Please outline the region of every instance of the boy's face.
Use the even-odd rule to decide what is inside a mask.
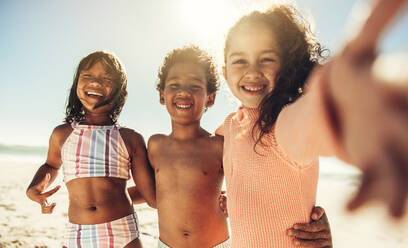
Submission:
[[[165,106],[173,121],[184,124],[200,120],[202,115],[207,107],[211,107],[213,105],[215,98],[215,93],[207,94],[207,81],[205,71],[198,65],[191,63],[175,63],[170,69],[166,78],[164,90],[160,90],[160,103]]]

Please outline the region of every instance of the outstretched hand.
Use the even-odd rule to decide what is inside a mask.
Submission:
[[[52,213],[54,208],[57,204],[55,202],[51,203],[48,202],[47,198],[54,194],[55,193],[60,189],[59,185],[50,190],[46,192],[44,192],[45,189],[50,180],[51,176],[48,172],[46,175],[40,183],[29,188],[26,193],[29,198],[34,201],[39,203],[41,207],[41,210],[43,214],[48,214]]]
[[[374,7],[358,35],[348,43],[343,51],[330,62],[322,67],[323,80],[327,80],[329,101],[333,115],[333,122],[342,146],[348,159],[362,170],[362,182],[356,196],[349,202],[348,209],[353,210],[372,200],[379,200],[385,203],[388,207],[392,216],[399,217],[403,215],[408,192],[408,84],[399,85],[386,83],[373,73],[373,64],[376,58],[376,48],[381,34],[403,4],[405,0],[380,0]]]
[[[312,221],[309,223],[301,223],[293,225],[293,227],[287,230],[287,234],[293,238],[293,243],[298,247],[328,248],[332,247],[332,239],[331,235],[330,226],[325,212],[323,208],[319,207],[314,207],[312,211],[311,216]]]

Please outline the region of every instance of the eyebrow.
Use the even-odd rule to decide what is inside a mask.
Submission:
[[[279,55],[280,54],[276,51],[272,49],[268,50],[265,50],[261,51],[261,54],[267,54],[272,53],[277,55],[278,57]],[[231,53],[229,56],[230,58],[236,56],[242,56],[246,54],[245,52],[233,52],[235,53]]]
[[[203,80],[197,75],[195,74],[187,74],[187,77],[194,80],[201,81]],[[170,77],[165,80],[168,81],[180,79],[180,77],[178,76],[172,76],[174,77]]]

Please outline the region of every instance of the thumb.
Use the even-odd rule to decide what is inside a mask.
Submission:
[[[318,206],[317,206],[313,208],[311,215],[311,219],[315,221],[319,220],[325,213],[325,210],[322,208]]]

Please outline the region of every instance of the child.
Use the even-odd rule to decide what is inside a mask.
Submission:
[[[49,204],[47,198],[58,190],[59,186],[47,192],[43,192],[46,187],[54,181],[62,165],[63,177],[67,187],[69,195],[68,223],[65,238],[65,246],[72,247],[142,247],[139,237],[138,221],[131,202],[126,190],[126,182],[130,177],[130,173],[138,185],[138,189],[150,204],[154,204],[154,194],[150,194],[143,185],[150,182],[150,176],[135,173],[137,167],[148,167],[145,144],[141,135],[130,129],[120,127],[116,123],[127,96],[127,78],[123,67],[119,61],[113,54],[102,51],[97,51],[83,58],[78,65],[69,97],[66,113],[65,123],[55,128],[50,138],[47,160],[38,170],[27,190],[27,195],[30,199],[39,203],[43,213],[51,213],[56,204]]]
[[[232,247],[293,247],[291,240],[281,231],[295,222],[305,222],[309,220],[309,213],[315,202],[318,174],[318,156],[327,156],[336,155],[347,158],[345,151],[348,147],[341,146],[332,130],[336,127],[328,117],[324,95],[322,80],[311,80],[310,85],[305,85],[308,76],[322,56],[321,46],[312,37],[307,24],[293,7],[278,5],[265,12],[253,12],[241,18],[229,31],[225,45],[223,74],[231,91],[242,103],[242,107],[235,113],[229,115],[216,133],[224,136],[224,168],[228,197],[228,213],[230,218]],[[299,245],[308,246],[303,241],[298,239]],[[345,99],[339,107],[344,107]],[[334,95],[340,92],[329,91]],[[286,218],[278,218],[281,214]],[[360,90],[357,95],[365,92]],[[290,234],[297,230],[291,229]],[[366,113],[360,112],[361,117]]]
[[[200,126],[200,121],[203,113],[214,104],[216,91],[219,83],[216,67],[207,53],[194,46],[173,50],[165,59],[159,73],[159,82],[157,86],[160,97],[160,103],[166,106],[167,110],[171,117],[172,131],[169,135],[155,134],[148,140],[148,156],[155,173],[157,206],[158,212],[160,237],[159,242],[159,247],[230,247],[228,228],[226,220],[218,201],[223,180],[223,168],[222,164],[223,140],[222,136],[214,136]],[[316,238],[310,238],[309,243],[314,244],[330,235],[327,219],[323,216],[321,221],[310,224],[315,227],[319,224],[319,233],[312,233]],[[314,219],[319,219],[323,213],[322,209],[316,208],[320,215]],[[321,247],[315,245],[309,247]]]

